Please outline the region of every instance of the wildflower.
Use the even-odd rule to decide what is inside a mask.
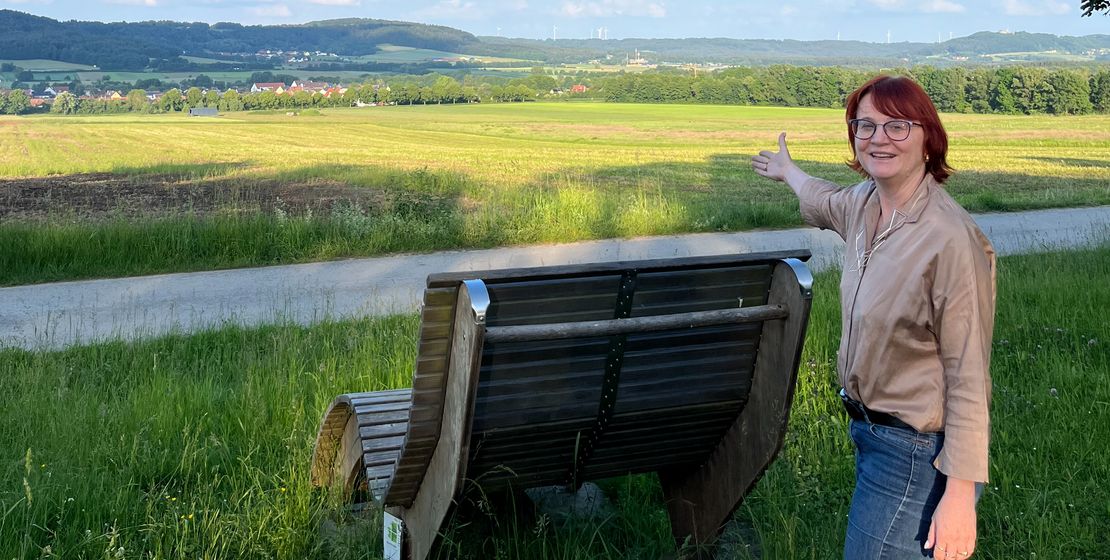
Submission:
[[[1055,397],[1053,398],[1058,398],[1058,394],[1057,389],[1053,387],[1054,388],[1050,388],[1049,392],[1050,396]]]
[[[287,488],[283,486],[283,487],[280,488],[280,490],[283,494],[284,493],[287,491]]]

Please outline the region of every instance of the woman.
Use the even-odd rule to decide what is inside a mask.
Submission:
[[[935,557],[965,560],[974,553],[976,540],[976,506],[979,490],[987,480],[990,384],[989,363],[994,314],[994,250],[966,212],[940,186],[952,172],[946,161],[947,136],[932,102],[920,86],[906,77],[877,76],[851,94],[847,101],[846,120],[853,158],[848,164],[866,178],[861,184],[845,189],[806,174],[791,160],[783,133],[779,137],[779,152],[763,151],[751,160],[757,174],[789,184],[799,198],[803,218],[811,225],[836,231],[846,242],[841,284],[842,334],[838,363],[842,399],[852,419],[850,431],[856,447],[856,486],[851,505],[844,557],[850,559]]]

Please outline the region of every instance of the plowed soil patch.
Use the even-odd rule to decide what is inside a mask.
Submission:
[[[93,220],[115,217],[164,217],[188,214],[202,216],[217,213],[268,213],[279,209],[291,215],[330,210],[337,204],[355,204],[366,210],[372,210],[388,203],[388,196],[380,190],[356,187],[328,179],[312,179],[292,182],[269,179],[256,180],[248,178],[205,180],[200,181],[165,175],[130,176],[100,173],[36,178],[0,179],[0,221],[7,219],[36,220],[60,217]]]

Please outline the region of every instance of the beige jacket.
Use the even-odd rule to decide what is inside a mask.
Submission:
[[[811,225],[836,231],[846,242],[841,283],[842,335],[838,359],[839,380],[850,396],[874,410],[890,413],[922,432],[945,432],[945,440],[935,465],[944,475],[986,483],[988,476],[989,411],[991,388],[989,369],[995,306],[995,254],[992,246],[967,213],[928,174],[904,208],[876,228],[880,210],[875,184],[869,180],[847,189],[817,178],[806,182],[800,195],[802,217]]]

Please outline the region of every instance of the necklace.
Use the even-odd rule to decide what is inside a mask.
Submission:
[[[884,230],[876,235],[871,248],[866,250],[866,244],[861,245],[861,241],[864,241],[866,233],[866,224],[862,225],[854,241],[856,257],[856,266],[853,270],[850,266],[849,271],[863,273],[872,255],[889,237],[894,231],[902,226],[921,200],[927,189],[919,189],[920,191],[909,208],[905,211],[895,208],[892,213],[890,222]],[[903,219],[896,224],[899,215]]]

